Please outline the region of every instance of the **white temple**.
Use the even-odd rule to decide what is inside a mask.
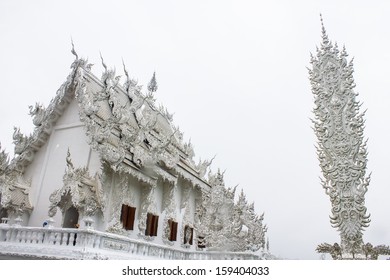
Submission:
[[[265,239],[266,228],[263,222],[263,215],[255,214],[253,203],[248,203],[243,192],[235,199],[235,188],[224,187],[223,172],[213,174],[209,168],[212,160],[195,163],[192,143],[184,143],[182,133],[172,124],[172,116],[164,107],[155,105],[156,79],[154,74],[145,92],[134,80],[130,79],[125,67],[126,82],[122,85],[114,70],[108,69],[103,60],[104,72],[100,79],[91,73],[91,66],[72,49],[75,58],[69,76],[46,108],[40,104],[29,107],[35,128],[33,134],[26,136],[16,127],[14,132],[15,156],[10,160],[5,151],[0,148],[0,258],[68,259],[273,259]]]

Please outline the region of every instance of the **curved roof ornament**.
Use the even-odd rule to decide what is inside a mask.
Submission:
[[[107,66],[104,62],[104,60],[100,51],[100,56],[102,63],[103,66],[105,70],[106,73],[107,71]]]
[[[127,79],[128,81],[129,79],[129,77],[128,72],[126,68],[126,66],[122,57],[122,62],[124,70],[125,75]]]
[[[75,51],[73,39],[71,36],[71,43],[72,47],[71,52],[76,58],[75,60],[78,60],[79,59],[78,56],[77,52]]]
[[[128,72],[126,68],[126,66],[122,57],[122,62],[124,71],[126,78],[126,82],[124,84],[125,89],[127,93],[128,95],[129,93],[129,92],[131,85],[131,80],[129,76]]]

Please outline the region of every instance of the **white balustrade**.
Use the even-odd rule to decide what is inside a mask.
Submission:
[[[194,260],[225,259],[260,259],[258,255],[247,253],[196,251],[175,248],[157,244],[146,242],[142,240],[135,240],[125,236],[88,229],[36,227],[10,226],[7,224],[0,224],[0,254],[13,254],[11,255],[26,254],[41,257],[74,259],[98,257],[112,259],[140,259],[144,258],[157,259],[190,259]]]

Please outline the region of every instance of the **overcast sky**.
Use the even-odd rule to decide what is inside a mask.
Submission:
[[[0,140],[3,148],[13,154],[12,135],[14,126],[20,127],[22,132],[31,134],[33,126],[27,107],[41,101],[46,107],[67,76],[74,58],[70,51],[72,36],[77,53],[95,64],[92,71],[100,78],[102,71],[99,55],[100,51],[108,66],[116,69],[118,75],[123,75],[122,58],[125,62],[130,75],[146,86],[155,70],[159,87],[155,95],[174,115],[174,123],[180,126],[186,140],[191,138],[197,158],[209,159],[217,155],[212,165],[213,172],[226,169],[225,182],[227,186],[239,185],[246,193],[249,201],[254,201],[257,213],[265,212],[271,251],[279,257],[297,259],[319,259],[315,249],[322,242],[339,242],[338,232],[329,225],[330,201],[320,185],[320,171],[314,146],[316,139],[311,127],[313,100],[308,75],[310,52],[314,53],[321,40],[320,12],[330,39],[346,47],[350,57],[354,57],[356,90],[363,109],[367,109],[365,137],[369,138],[368,173],[372,171],[372,180],[365,200],[372,221],[364,236],[364,241],[375,244],[390,244],[389,172],[390,168],[390,82],[388,66],[390,62],[390,1],[343,1],[202,1],[69,1],[30,1],[0,0],[0,95]]]

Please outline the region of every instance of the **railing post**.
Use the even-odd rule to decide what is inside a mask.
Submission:
[[[23,220],[19,215],[14,221],[14,226],[19,227],[21,227],[21,225],[23,221]]]
[[[54,236],[54,244],[57,246],[61,246],[61,232],[56,232]]]
[[[32,243],[31,240],[32,236],[32,232],[30,230],[26,230],[25,235],[25,243]]]
[[[55,233],[54,231],[50,231],[49,236],[49,243],[50,245],[54,245],[55,243],[56,238]]]
[[[94,242],[95,237],[96,239],[95,235],[88,232],[84,232],[85,238],[84,246],[86,247],[90,247],[93,248]]]
[[[63,246],[67,246],[68,244],[67,245],[68,239],[68,232],[63,232],[62,234],[62,238],[61,245]]]
[[[54,224],[55,222],[53,218],[49,218],[48,220],[47,218],[47,224],[48,222],[47,228],[52,229],[50,228],[54,228]]]
[[[20,235],[20,237],[18,241],[21,243],[26,243],[26,230],[21,230]]]
[[[31,238],[30,243],[35,244],[39,242],[37,242],[38,240],[38,233],[36,231],[32,231],[31,234]]]
[[[4,240],[8,241],[13,241],[11,240],[12,236],[13,229],[10,227],[9,227],[6,233],[6,239]]]
[[[42,244],[44,243],[44,239],[45,235],[44,230],[37,232],[36,237],[36,243],[38,244]]]
[[[51,231],[45,228],[44,230],[43,228],[43,236],[42,243],[45,244],[50,244],[50,237]]]
[[[71,232],[70,235],[69,246],[75,246],[76,244],[77,234],[76,234],[73,232]]]
[[[17,228],[19,227],[15,227],[14,229],[12,241],[16,241],[18,242],[20,241],[20,237],[21,231]]]
[[[94,248],[99,248],[100,246],[101,241],[102,237],[100,235],[96,235],[94,239],[93,249]]]
[[[74,242],[75,246],[79,246],[79,247],[83,246],[87,246],[88,242],[88,238],[87,233],[76,230],[77,231],[71,234],[74,235]]]
[[[0,242],[6,241],[7,240],[6,235],[7,237],[7,233],[9,230],[9,225],[5,223],[1,223],[3,224],[0,224]]]

